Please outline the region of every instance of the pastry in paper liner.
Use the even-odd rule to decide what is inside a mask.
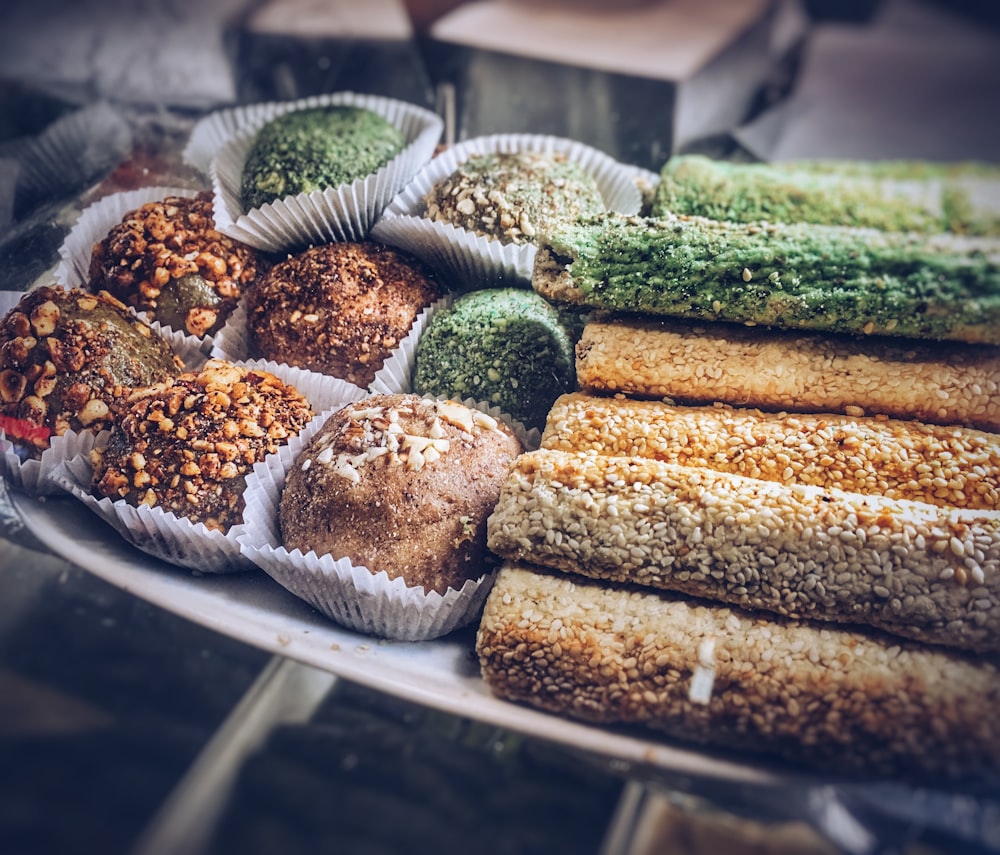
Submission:
[[[338,624],[366,634],[397,641],[425,641],[443,636],[470,623],[477,618],[495,577],[495,570],[487,572],[477,580],[467,580],[459,590],[452,588],[444,594],[407,585],[402,578],[392,578],[384,571],[374,573],[364,566],[353,565],[349,559],[335,559],[330,555],[304,554],[299,550],[288,551],[281,543],[278,520],[280,499],[286,476],[299,454],[325,422],[329,412],[312,422],[276,454],[254,467],[247,480],[245,523],[238,535],[243,554],[281,585]],[[498,410],[467,399],[463,405],[486,413],[510,426],[525,448],[537,447],[538,439]]]
[[[91,493],[92,471],[88,448],[86,453],[65,456],[56,461],[50,476],[50,482],[74,496],[113,527],[124,539],[144,552],[160,559],[196,572],[217,574],[239,572],[250,568],[254,565],[241,555],[238,536],[248,525],[244,514],[244,524],[233,526],[225,533],[155,507],[131,505],[123,499],[100,498]],[[317,413],[327,412],[336,407],[365,397],[364,390],[343,381],[268,361],[253,360],[237,364],[271,373],[301,391]],[[106,445],[111,433],[104,432],[92,446]],[[323,418],[318,415],[310,424]]]
[[[68,431],[62,436],[53,436],[50,441],[50,448],[43,451],[39,459],[25,459],[18,453],[16,444],[8,437],[4,427],[0,424],[0,477],[6,478],[12,486],[28,495],[37,496],[60,493],[60,486],[52,481],[53,471],[62,459],[78,454],[87,454],[93,446],[94,433]],[[200,366],[206,360],[200,342],[195,338],[153,323],[149,326],[166,341],[182,361],[186,370]],[[0,319],[19,303],[25,292],[0,291]]]
[[[89,288],[90,277],[89,273],[94,244],[104,239],[112,228],[120,223],[126,214],[147,203],[157,201],[173,195],[189,197],[197,195],[198,191],[190,188],[152,186],[108,195],[91,204],[84,209],[59,248],[60,261],[54,274],[56,282],[66,288]],[[181,330],[175,330],[147,317],[145,312],[136,312],[155,329],[168,331],[186,339],[185,349],[198,349],[206,356],[211,349],[213,336],[200,338]]]
[[[511,279],[529,284],[536,248],[535,243],[509,244],[449,224],[433,221],[423,216],[424,196],[471,157],[494,152],[503,153],[530,152],[552,154],[563,153],[594,177],[607,209],[630,215],[638,213],[642,204],[640,192],[633,178],[633,169],[592,147],[566,138],[532,134],[497,134],[470,139],[451,147],[434,157],[392,201],[371,230],[374,238],[406,250],[419,257],[450,280],[468,287],[487,287],[491,284],[514,284]]]
[[[409,332],[390,353],[368,388],[372,392],[396,393],[410,391],[410,379],[416,344],[431,317],[442,308],[450,304],[452,296],[446,296],[422,310],[417,316]],[[211,354],[212,358],[224,358],[232,360],[248,359],[246,304],[243,300],[216,336]]]
[[[218,124],[234,124],[231,134],[212,159],[209,170],[214,190],[216,226],[225,234],[265,251],[276,252],[339,240],[361,240],[368,237],[373,225],[393,198],[431,158],[443,130],[443,121],[430,111],[410,103],[380,96],[341,92],[289,102],[260,104],[241,113],[239,120],[228,123],[223,118]],[[405,149],[374,173],[345,184],[287,197],[245,212],[240,201],[241,178],[247,155],[259,129],[272,119],[289,111],[336,105],[351,105],[371,110],[387,119],[402,131],[406,141]]]

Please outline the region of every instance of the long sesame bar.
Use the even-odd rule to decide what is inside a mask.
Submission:
[[[688,742],[777,757],[824,772],[992,787],[1000,780],[1000,670],[995,663],[878,634],[768,618],[630,586],[612,585],[511,562],[503,566],[487,600],[478,632],[476,647],[484,680],[497,696],[579,720],[605,725],[637,725]]]
[[[806,484],[946,506],[1000,510],[1000,435],[952,426],[938,426],[912,421],[816,414],[767,413],[755,409],[721,406],[675,406],[660,402],[572,393],[559,397],[549,411],[540,447],[563,451],[592,451],[607,455],[644,457],[689,466],[702,466],[718,471],[787,484]]]
[[[488,524],[488,548],[501,556],[617,582],[629,582],[793,617],[869,625],[906,637],[970,650],[1000,652],[1000,511],[965,510],[797,484],[783,484],[639,457],[613,457],[584,452],[540,450],[522,455],[515,463]]]
[[[532,287],[549,300],[613,311],[856,334],[879,334],[925,339],[1000,344],[1000,240],[807,224],[735,224],[698,217],[640,218],[610,212],[576,223],[553,225],[541,238],[532,273]]]
[[[1000,348],[952,343],[927,344],[876,337],[862,339],[824,334],[766,331],[729,324],[693,324],[664,319],[621,318],[588,322],[577,347],[577,384],[585,390],[696,403],[721,402],[770,410],[882,415],[934,423],[966,425],[986,431],[1000,432]]]
[[[868,227],[895,231],[948,232],[976,235],[1000,235],[1000,169],[970,165],[963,169],[953,165],[906,161],[862,164],[840,160],[775,163],[740,163],[716,160],[700,155],[677,155],[664,163],[651,210],[652,215],[692,215],[736,222],[800,222]]]

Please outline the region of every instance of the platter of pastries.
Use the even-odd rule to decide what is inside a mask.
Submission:
[[[675,155],[654,175],[569,139],[504,133],[440,148],[441,120],[416,105],[344,92],[297,102],[262,104],[210,114],[195,125],[184,156],[205,178],[202,190],[152,186],[103,198],[86,208],[64,242],[54,276],[0,306],[0,464],[28,528],[54,551],[111,583],[217,631],[392,694],[585,749],[635,767],[751,782],[878,780],[980,792],[1000,783],[1000,485],[1000,169],[979,163],[805,161],[776,165]]]

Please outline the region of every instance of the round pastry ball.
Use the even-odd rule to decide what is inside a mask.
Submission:
[[[409,586],[443,593],[491,571],[497,560],[486,548],[486,521],[499,498],[501,486],[522,446],[509,427],[489,416],[453,401],[437,401],[410,394],[377,395],[335,411],[298,457],[286,478],[278,510],[284,547],[347,559],[376,573],[384,571],[392,578],[402,577]]]
[[[274,266],[266,277],[247,292],[248,346],[251,356],[269,359],[341,378],[367,388],[388,356],[410,330],[419,312],[445,294],[445,288],[418,259],[398,250],[369,241],[328,244],[311,248]]]
[[[111,435],[105,448],[92,451],[94,493],[116,500],[125,499],[129,504],[155,506],[211,528],[225,531],[243,520],[245,478],[255,464],[297,435],[315,414],[302,393],[272,374],[216,359],[208,361],[200,370],[183,373],[171,382],[136,393]]]
[[[458,167],[450,176],[436,184],[424,197],[425,216],[432,220],[456,226],[477,234],[494,238],[506,244],[525,244],[534,242],[536,235],[553,222],[571,222],[603,212],[605,205],[595,179],[581,166],[563,154],[528,152],[506,153],[495,152],[472,156]]]
[[[496,406],[527,426],[541,428],[555,399],[575,387],[575,343],[563,315],[536,292],[524,289],[506,288],[474,291],[460,297],[451,306],[436,313],[429,322],[416,346],[412,388],[417,393],[465,399],[470,398]]]
[[[406,138],[398,128],[379,114],[362,107],[342,105],[297,110],[280,115],[263,126],[254,139],[247,156],[241,178],[241,201],[245,211],[283,198],[347,183],[375,172],[406,148]]]
[[[243,290],[267,268],[267,261],[257,250],[223,234],[215,228],[211,194],[203,192],[193,196],[171,196],[145,204],[125,215],[92,250],[89,274],[91,290],[106,289],[124,303],[146,314],[148,318],[176,330],[200,337],[217,332],[237,304]]]
[[[135,389],[169,380],[182,371],[182,362],[163,338],[109,294],[44,285],[27,292],[0,322],[0,426],[27,456],[38,457],[49,447],[50,437],[71,430],[97,433],[113,424],[119,404]]]

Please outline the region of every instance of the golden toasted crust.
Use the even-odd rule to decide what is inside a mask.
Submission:
[[[281,533],[286,548],[350,559],[374,572],[385,571],[391,578],[402,577],[408,584],[443,593],[493,569],[495,561],[485,549],[486,517],[494,507],[502,482],[521,446],[508,427],[484,414],[453,402],[437,402],[414,395],[379,395],[349,405],[334,413],[300,456],[289,473],[280,502]]]
[[[788,414],[725,406],[675,406],[661,402],[573,393],[560,397],[550,409],[541,447],[564,451],[595,451],[603,455],[636,456],[789,484],[804,484],[947,506],[989,510],[1000,510],[1000,438],[994,434],[955,426],[932,425],[910,420],[824,414]]]
[[[784,411],[884,415],[946,425],[963,425],[1000,433],[1000,347],[954,343],[929,343],[779,332],[718,323],[704,324],[620,318],[589,322],[577,347],[577,372],[580,388],[599,393],[617,393],[650,398],[670,398],[682,403],[723,403]]]
[[[1000,780],[1000,720],[993,714],[1000,699],[1000,673],[996,664],[883,636],[770,618],[633,587],[596,582],[513,562],[503,565],[486,603],[475,644],[486,683],[500,697],[593,723],[641,725],[679,739],[755,753],[764,752],[819,771],[911,778],[936,783],[995,786]]]
[[[369,386],[385,359],[408,333],[420,311],[442,296],[445,289],[417,258],[374,242],[343,242],[311,248],[276,265],[247,295],[249,345],[252,355],[277,360],[341,378],[363,387]]]
[[[798,484],[783,484],[639,457],[619,457],[542,449],[519,456],[489,522],[488,545],[501,556],[619,582],[626,581],[789,616],[841,623],[867,624],[905,637],[972,650],[1000,653],[1000,511],[966,510]]]
[[[209,528],[226,530],[242,521],[245,478],[252,466],[296,435],[314,415],[310,405],[298,391],[268,372],[252,370],[221,360],[210,360],[201,370],[180,375],[172,382],[137,394],[105,447],[92,452],[94,491],[101,495],[156,507],[204,524]]]

